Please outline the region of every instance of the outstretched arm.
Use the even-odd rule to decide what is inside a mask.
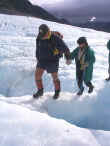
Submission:
[[[110,39],[107,43],[107,47],[110,52]]]
[[[37,37],[36,42],[36,59],[38,60],[39,53],[38,49],[39,51],[39,41]]]
[[[55,35],[54,40],[56,43],[56,48],[58,48],[59,49],[61,54],[63,55],[64,53],[66,60],[69,60],[70,58],[70,51],[68,47],[64,41],[60,38],[56,36]]]
[[[74,60],[77,54],[77,49],[76,49],[72,51],[70,55],[71,60]]]

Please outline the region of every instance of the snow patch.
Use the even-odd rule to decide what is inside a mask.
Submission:
[[[77,127],[72,124],[74,124],[80,127],[92,129],[110,130],[110,115],[108,111],[110,110],[110,101],[109,94],[110,84],[105,82],[104,80],[107,75],[108,63],[108,52],[106,46],[107,41],[110,38],[108,33],[100,32],[93,30],[88,29],[84,29],[76,27],[54,23],[38,19],[23,17],[9,16],[1,15],[2,22],[0,26],[0,75],[0,108],[1,106],[0,115],[1,118],[0,123],[0,137],[2,140],[0,143],[1,146],[13,145],[20,146],[28,145],[32,146],[36,145],[37,146],[43,145],[48,146],[52,145],[65,146],[71,146],[75,145],[80,146],[103,146],[110,146],[110,139],[109,141],[110,133],[108,132],[98,131],[83,129]],[[50,75],[44,74],[43,78],[45,89],[45,93],[43,97],[37,101],[32,99],[32,95],[36,90],[34,79],[34,74],[36,66],[35,52],[36,46],[35,41],[35,37],[38,33],[37,29],[42,22],[48,24],[52,30],[56,30],[60,32],[64,35],[64,40],[68,45],[71,51],[77,47],[76,41],[79,37],[83,36],[87,37],[90,45],[94,50],[96,55],[96,62],[94,71],[93,82],[95,89],[93,94],[89,95],[86,88],[83,96],[81,97],[76,96],[77,86],[75,76],[75,67],[74,63],[69,66],[65,65],[64,59],[61,59],[60,63],[59,76],[61,80],[62,87],[62,91],[61,95],[59,99],[55,101],[52,99],[53,91],[53,84]]]

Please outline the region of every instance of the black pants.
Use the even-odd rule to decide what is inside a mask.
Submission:
[[[59,60],[55,61],[40,61],[37,63],[37,67],[45,70],[49,73],[51,73],[58,72],[59,66]]]

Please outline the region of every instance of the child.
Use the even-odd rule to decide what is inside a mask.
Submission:
[[[83,83],[83,82],[85,83],[87,87],[89,87],[88,93],[92,93],[94,88],[94,87],[91,82],[92,78],[93,70],[93,64],[95,63],[95,59],[94,52],[88,45],[88,43],[85,37],[80,37],[82,38],[79,38],[77,42],[79,46],[74,50],[73,51],[71,54],[71,59],[74,60],[75,58],[76,66],[76,75],[77,83],[79,88],[79,92],[76,94],[80,96],[82,95],[84,90]]]

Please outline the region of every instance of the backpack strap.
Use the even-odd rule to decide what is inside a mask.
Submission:
[[[63,35],[59,32],[55,31],[51,31],[52,34],[55,35],[61,39],[63,39]]]

